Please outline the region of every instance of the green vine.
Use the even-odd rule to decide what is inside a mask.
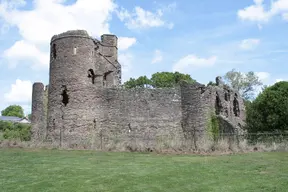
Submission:
[[[218,117],[214,114],[216,113],[211,112],[210,111],[208,120],[207,125],[207,129],[209,137],[210,137],[215,141],[217,141],[219,137],[219,122]]]

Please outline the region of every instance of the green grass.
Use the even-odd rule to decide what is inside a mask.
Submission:
[[[224,192],[228,191],[235,192],[262,191],[273,192],[288,191],[288,153],[258,153],[218,156],[171,155],[144,154],[134,153],[111,153],[84,151],[35,150],[7,149],[0,149],[0,191],[3,192],[57,192],[86,192],[109,191],[129,192],[133,191],[146,192],[182,192],[191,191],[196,192],[203,191]]]

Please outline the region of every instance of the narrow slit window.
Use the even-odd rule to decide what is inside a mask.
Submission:
[[[52,47],[52,56],[55,60],[57,56],[56,49],[56,44],[53,44]]]
[[[62,98],[62,103],[65,105],[63,106],[67,106],[67,105],[69,102],[69,96],[67,92],[68,91],[66,85],[63,85],[62,88],[63,89],[61,94]]]
[[[77,53],[77,47],[74,47],[73,50],[73,55],[76,55]]]
[[[89,69],[88,72],[88,78],[91,78],[92,84],[96,84],[95,83],[96,74],[95,74],[93,69]]]

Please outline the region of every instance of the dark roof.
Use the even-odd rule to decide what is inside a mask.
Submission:
[[[12,116],[0,116],[0,120],[3,121],[9,121],[18,122],[22,120],[23,118],[16,117]]]

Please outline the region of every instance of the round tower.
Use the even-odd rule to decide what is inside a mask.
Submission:
[[[94,83],[94,79],[97,74],[95,70],[95,61],[94,54],[95,44],[93,38],[90,37],[86,31],[82,30],[71,30],[52,37],[50,47],[50,62],[48,108],[48,139],[59,141],[60,145],[66,139],[70,140],[79,130],[75,130],[82,127],[86,127],[84,122],[89,118],[90,109],[92,97],[89,97],[89,94],[93,93]],[[81,126],[77,125],[77,124],[81,124]]]
[[[44,138],[46,126],[44,119],[45,119],[44,104],[44,86],[42,83],[38,82],[37,82],[33,84],[32,91],[32,105],[31,116],[32,132],[32,136],[33,140],[38,141],[42,140]]]

